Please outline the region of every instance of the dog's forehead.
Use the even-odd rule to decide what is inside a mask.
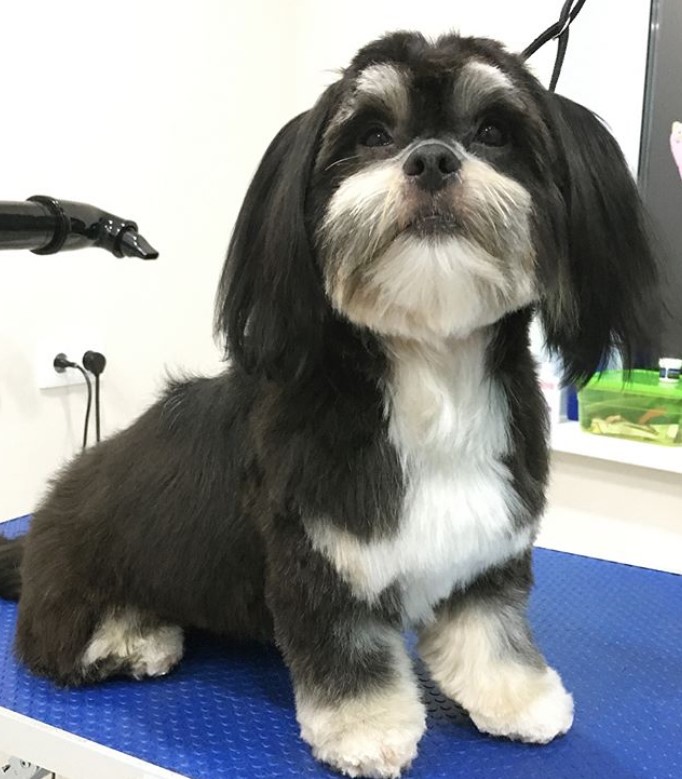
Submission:
[[[410,91],[428,89],[452,89],[454,98],[466,103],[474,101],[478,95],[511,91],[515,88],[512,77],[499,66],[483,60],[473,58],[454,69],[441,68],[426,72],[413,70],[399,63],[388,62],[372,64],[363,70],[355,77],[353,85],[355,93],[378,99],[390,106],[400,105],[408,100]]]
[[[370,65],[361,71],[354,80],[352,87],[353,97],[370,99],[380,103],[395,115],[399,117],[406,112],[409,101],[409,95],[412,84],[411,73],[397,63],[385,62]]]
[[[495,96],[514,98],[518,88],[513,75],[494,57],[494,53],[455,47],[442,48],[434,45],[422,48],[419,52],[410,51],[408,55],[378,58],[359,67],[357,63],[346,75],[346,98],[342,103],[341,114],[348,116],[364,102],[380,104],[397,118],[405,117],[410,109],[422,110],[429,105],[456,105],[459,112],[475,111],[478,105]]]
[[[394,131],[397,126],[403,140],[422,136],[463,131],[487,112],[509,111],[544,137],[542,110],[538,87],[520,59],[495,41],[450,35],[431,42],[414,33],[399,33],[372,43],[360,50],[336,86],[335,103],[328,116],[318,159],[326,161],[338,143],[342,145],[354,136],[354,121],[385,123]]]

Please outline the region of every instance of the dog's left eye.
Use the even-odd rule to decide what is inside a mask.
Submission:
[[[505,128],[498,122],[492,121],[484,121],[480,126],[475,137],[475,141],[491,147],[500,147],[505,145],[509,140],[509,135]]]
[[[361,144],[368,147],[374,147],[387,146],[393,142],[391,135],[383,128],[375,125],[363,134],[360,139]]]

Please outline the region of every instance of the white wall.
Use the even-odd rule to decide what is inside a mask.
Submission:
[[[291,111],[284,91],[288,48],[286,5],[275,0],[254,0],[238,6],[218,0],[196,0],[192,3],[170,0],[119,0],[114,4],[73,0],[0,3],[0,70],[2,77],[2,122],[0,126],[0,199],[17,200],[39,193],[88,202],[137,221],[144,235],[162,252],[156,263],[117,259],[99,249],[40,258],[27,252],[0,252],[0,519],[30,511],[49,474],[79,447],[85,388],[37,391],[34,373],[34,349],[40,340],[72,329],[100,336],[109,361],[104,378],[103,412],[106,432],[126,424],[148,404],[162,384],[165,366],[208,372],[219,369],[219,355],[211,337],[213,296],[230,230],[244,190],[264,147]]]

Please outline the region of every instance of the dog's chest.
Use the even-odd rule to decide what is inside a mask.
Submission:
[[[386,391],[389,436],[401,460],[406,489],[395,534],[365,543],[349,532],[319,527],[312,536],[313,543],[330,558],[340,575],[352,586],[355,596],[371,601],[392,584],[401,590],[404,617],[410,623],[428,618],[434,605],[456,588],[464,586],[483,571],[523,550],[530,542],[529,533],[515,529],[512,517],[520,511],[519,499],[512,486],[510,473],[500,459],[509,446],[508,415],[504,395],[485,369],[485,337],[476,335],[468,340],[437,349],[396,347],[392,379]]]

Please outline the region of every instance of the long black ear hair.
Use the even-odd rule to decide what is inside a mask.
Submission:
[[[541,311],[548,347],[562,356],[566,381],[581,384],[603,366],[613,349],[620,351],[625,368],[635,367],[638,354],[652,348],[655,331],[652,315],[657,311],[652,303],[657,289],[657,267],[638,191],[618,144],[603,124],[591,111],[561,96],[550,94],[548,98],[551,127],[559,148],[559,186],[566,210],[565,249],[557,259],[560,264],[557,277],[548,290]]]
[[[268,148],[248,189],[234,228],[217,293],[215,320],[215,334],[225,339],[226,353],[249,372],[263,371],[269,375],[294,375],[303,371],[318,349],[328,309],[306,225],[306,194],[321,135],[335,97],[335,85],[331,86],[311,110],[299,115],[282,128]]]

